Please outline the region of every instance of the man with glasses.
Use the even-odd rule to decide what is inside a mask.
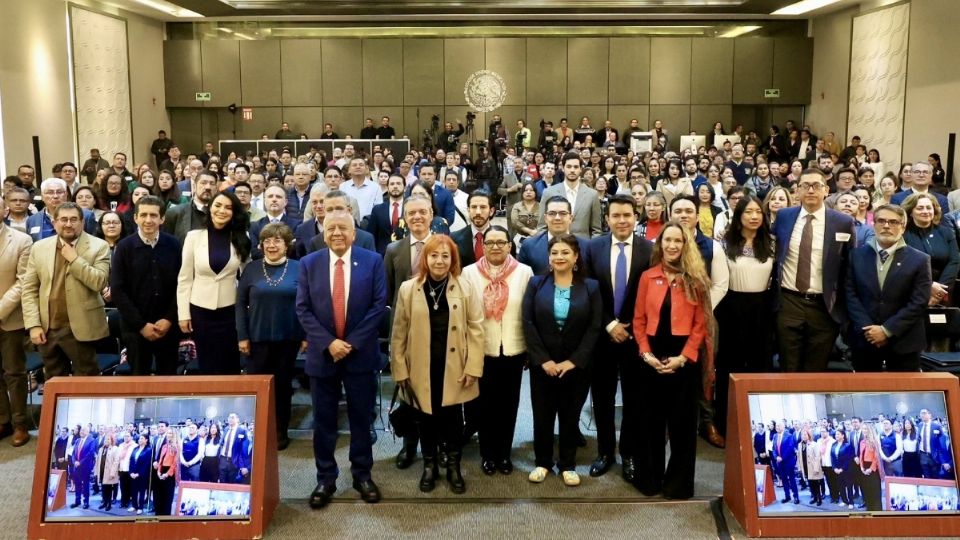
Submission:
[[[68,187],[65,181],[59,178],[47,178],[41,185],[41,195],[44,206],[44,210],[29,217],[26,223],[26,232],[30,235],[34,242],[56,235],[53,216],[59,206],[69,199]],[[98,228],[92,212],[88,210],[82,210],[83,216],[83,228],[87,233],[92,234]]]
[[[851,251],[845,283],[845,296],[850,322],[847,341],[853,352],[854,370],[859,371],[915,371],[920,371],[920,355],[927,345],[924,322],[932,280],[929,255],[907,245],[902,238],[908,219],[903,209],[894,205],[882,205],[874,211],[875,237]]]
[[[7,217],[5,221],[8,226],[23,233],[28,233],[27,220],[29,219],[30,197],[29,191],[20,187],[16,187],[6,191],[4,198],[5,204],[8,210]]]
[[[57,235],[36,242],[31,251],[23,279],[22,300],[24,323],[33,344],[37,346],[42,356],[46,378],[64,375],[99,375],[99,369],[96,357],[95,342],[109,335],[104,304],[100,291],[106,286],[110,267],[110,251],[106,242],[83,231],[83,213],[75,203],[66,202],[58,205],[53,216]]]
[[[35,169],[29,165],[22,165],[18,168],[17,175],[21,181],[24,188],[28,189],[32,193],[35,191],[36,187],[34,183],[36,178]]]
[[[518,258],[519,262],[531,267],[535,275],[546,273],[549,268],[549,255],[548,244],[551,238],[565,234],[569,234],[572,220],[571,203],[564,195],[555,195],[545,200],[543,218],[546,223],[547,230],[527,239],[522,243]],[[581,258],[578,264],[587,265],[587,246],[588,240],[578,236]]]
[[[777,240],[776,276],[780,283],[779,308],[777,319],[781,370],[785,372],[807,371],[812,372],[826,371],[829,356],[841,325],[847,318],[842,291],[844,273],[850,251],[856,247],[855,221],[850,217],[825,207],[826,177],[820,169],[807,169],[802,172],[797,188],[801,206],[781,209],[771,231]]]
[[[932,168],[925,159],[919,160],[913,165],[912,174],[913,184],[911,188],[895,194],[891,199],[891,204],[902,205],[909,196],[916,193],[930,193],[935,196],[942,209],[949,209],[949,203],[947,197],[937,192],[933,192],[929,190],[933,176]]]

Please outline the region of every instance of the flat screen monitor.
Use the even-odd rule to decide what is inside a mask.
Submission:
[[[689,149],[696,153],[701,147],[705,147],[706,141],[706,137],[702,135],[685,135],[680,137],[680,152]]]
[[[630,135],[630,149],[635,153],[649,152],[652,151],[653,144],[652,132],[632,132]]]

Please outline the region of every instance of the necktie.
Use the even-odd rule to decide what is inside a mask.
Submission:
[[[392,208],[391,227],[395,229],[398,227],[399,221],[399,203],[395,202],[392,204]]]
[[[82,438],[78,449],[77,452],[76,460],[79,461],[81,460],[83,449],[85,442],[86,438]]]
[[[806,293],[810,288],[813,235],[813,230],[812,221],[814,217],[812,214],[808,214],[802,232],[799,248],[799,254],[796,275],[795,287],[801,293]]]
[[[423,241],[419,241],[414,244],[415,248],[414,269],[415,269],[419,266],[420,258],[424,242]]]
[[[627,268],[625,250],[626,242],[618,242],[619,252],[616,261],[614,281],[614,316],[618,317],[621,311],[626,294]]]
[[[338,338],[344,339],[346,322],[345,317],[345,281],[343,267],[343,258],[336,261],[335,266],[333,294],[334,318],[335,331]]]
[[[781,447],[783,435],[782,436],[782,433],[778,435],[777,452],[779,455],[781,452]]]
[[[479,260],[484,256],[483,233],[477,232],[475,236],[474,250],[475,260]]]
[[[881,265],[885,263],[889,257],[889,252],[885,250],[880,250],[879,252],[879,256],[881,261]]]
[[[930,454],[930,423],[924,423],[923,447],[923,451]]]
[[[223,454],[230,459],[232,456],[232,451],[234,432],[235,432],[234,428],[229,428],[225,443],[224,450]]]

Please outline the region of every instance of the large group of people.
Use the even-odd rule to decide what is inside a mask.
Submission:
[[[576,128],[544,122],[537,141],[522,124],[513,137],[496,115],[485,146],[462,144],[451,123],[439,149],[395,154],[373,141],[369,155],[350,144],[297,156],[287,147],[261,155],[219,155],[208,142],[201,153],[185,155],[171,139],[157,146],[157,168],[146,162],[129,171],[121,152],[109,163],[94,151],[81,169],[64,162],[38,186],[28,165],[4,181],[4,254],[0,267],[3,358],[11,415],[0,407],[0,424],[11,423],[15,442],[24,442],[22,339],[27,336],[43,357],[45,377],[98,374],[94,344],[109,334],[104,309],[116,309],[133,374],[174,374],[181,364],[177,344],[193,340],[201,374],[267,373],[276,376],[278,446],[287,447],[295,358],[303,353],[313,406],[317,486],[309,503],[322,508],[335,492],[337,405],[345,388],[353,485],[368,503],[381,499],[372,477],[371,420],[380,370],[387,369],[420,416],[418,434],[405,439],[396,466],[407,469],[422,454],[421,491],[434,490],[443,466],[452,492],[465,492],[461,447],[479,432],[482,472],[509,474],[523,369],[529,367],[535,462],[528,479],[541,483],[554,471],[568,487],[578,485],[576,450],[585,445],[578,419],[589,395],[596,418],[598,451],[588,473],[603,476],[620,460],[623,478],[645,494],[681,499],[693,496],[697,432],[715,446],[724,446],[728,374],[736,372],[825,371],[840,337],[858,371],[917,371],[926,342],[923,319],[927,306],[950,305],[960,263],[955,208],[949,207],[937,156],[886,171],[876,151],[812,136],[808,127],[771,128],[768,138],[715,124],[706,147],[677,149],[661,120],[653,123],[653,149],[634,153],[629,135],[641,129],[634,120],[621,137],[609,121],[596,130],[585,116]],[[618,381],[623,393],[623,422],[617,439],[615,408]],[[669,432],[670,460],[662,438],[643,436],[650,429]],[[388,362],[381,353],[380,337],[389,342]],[[391,332],[380,331],[389,312]]]
[[[927,409],[920,409],[919,415],[909,416],[878,414],[865,420],[861,417],[781,420],[753,423],[753,450],[755,463],[770,466],[783,493],[782,503],[801,504],[800,490],[809,490],[810,498],[801,502],[823,508],[824,503],[842,508],[876,511],[897,509],[895,504],[885,502],[883,484],[891,477],[956,480],[948,422],[942,417],[936,417]]]
[[[97,510],[110,513],[115,505],[119,511],[134,514],[173,515],[176,491],[182,481],[233,484],[249,484],[253,451],[254,424],[241,421],[237,413],[230,413],[224,422],[206,419],[185,419],[175,424],[162,420],[148,424],[141,423],[57,426],[50,461],[51,469],[66,471],[68,488],[75,495],[69,509],[89,510],[91,494],[101,496]]]

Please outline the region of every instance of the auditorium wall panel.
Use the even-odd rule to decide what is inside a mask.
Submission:
[[[362,63],[361,40],[353,39],[324,39],[321,44],[322,56],[323,97],[321,102],[325,106],[357,106],[362,105],[363,97],[362,88],[362,71],[360,67]]]
[[[651,67],[650,104],[689,104],[691,96],[691,84],[692,42],[691,38],[652,38],[651,43]]]
[[[507,89],[505,105],[521,105],[526,103],[527,83],[526,75],[527,71],[527,40],[523,38],[499,38],[495,39],[485,39],[485,49],[486,69],[496,72],[503,78]]]
[[[292,39],[290,40],[280,40],[281,46],[281,57],[279,67],[280,85],[282,89],[282,106],[317,106],[323,104],[322,40],[302,39]]]
[[[269,40],[255,41],[240,41],[241,102],[248,106],[267,106],[282,102],[282,80],[278,75],[278,68],[280,60],[280,42],[275,40]]]
[[[226,107],[231,104],[242,104],[241,93],[241,78],[239,48],[239,41],[225,40],[203,40],[201,44],[201,56],[203,91],[211,93],[211,101],[203,103],[205,107]]]
[[[648,103],[650,98],[650,39],[643,37],[630,37],[626,38],[610,38],[609,55],[609,105],[615,105],[642,103]]]
[[[731,67],[733,63],[734,47],[734,40],[722,40],[706,38],[692,39],[691,93],[691,103],[706,105],[727,104],[732,104],[733,74]],[[724,126],[729,125],[725,121]]]
[[[773,60],[773,38],[744,38],[736,40],[734,47],[733,78],[733,101],[737,104],[763,104],[767,102],[764,98],[764,89],[771,88]]]
[[[363,102],[365,106],[379,106],[398,105],[402,104],[403,86],[403,39],[363,39],[362,47]],[[400,132],[395,123],[403,119],[398,113],[393,126]],[[373,113],[374,116],[391,115],[388,113]]]

